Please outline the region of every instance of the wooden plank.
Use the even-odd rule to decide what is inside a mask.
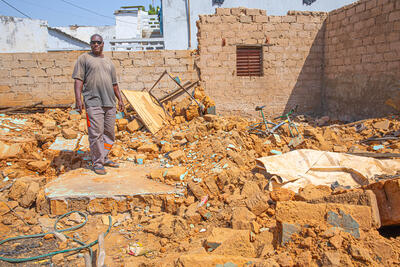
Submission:
[[[160,130],[166,122],[166,115],[164,110],[158,103],[148,92],[137,91],[125,90],[121,90],[124,95],[132,107],[136,112],[147,129],[153,134],[154,134]]]

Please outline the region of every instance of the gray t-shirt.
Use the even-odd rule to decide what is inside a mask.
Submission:
[[[84,83],[82,92],[84,101],[86,107],[115,107],[115,94],[113,89],[113,85],[117,84],[116,71],[114,65],[110,59],[103,57],[96,57],[90,52],[79,56],[74,68],[72,78],[82,80]]]

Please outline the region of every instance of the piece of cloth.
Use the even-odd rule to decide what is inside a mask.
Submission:
[[[86,107],[87,117],[88,133],[89,139],[89,143],[93,166],[96,168],[101,168],[108,159],[108,155],[114,143],[115,139],[115,132],[116,108],[114,107]]]
[[[117,84],[117,80],[115,66],[109,58],[103,57],[98,57],[89,52],[79,56],[74,68],[72,76],[73,79],[78,79],[84,81],[82,93],[84,100],[85,107],[115,107],[116,102],[115,98],[115,94],[113,89],[113,85]]]

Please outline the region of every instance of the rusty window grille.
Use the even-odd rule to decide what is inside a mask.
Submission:
[[[262,76],[262,46],[237,46],[236,55],[236,64],[237,76]]]

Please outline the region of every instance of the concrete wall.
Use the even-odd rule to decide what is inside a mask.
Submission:
[[[4,16],[0,16],[0,53],[11,52],[19,53],[20,52],[45,52],[47,47],[47,21],[31,19],[12,17]]]
[[[30,53],[9,53],[0,54],[0,107],[22,105],[27,105],[41,101],[46,105],[67,104],[74,102],[73,81],[71,77],[74,65],[77,58],[82,52],[72,51],[68,52]],[[180,76],[183,81],[197,80],[197,74],[194,68],[193,58],[190,51],[147,51],[145,52],[106,52],[105,55],[111,58],[116,66],[119,84],[121,89],[140,90],[144,88],[149,90],[164,70]],[[154,92],[173,89],[173,82],[163,79],[154,90]]]
[[[91,42],[90,41],[90,37],[94,34],[96,33],[101,35],[104,39],[113,39],[115,36],[115,25],[111,25],[113,26],[74,26],[58,27],[54,27],[70,35],[87,43]]]
[[[134,10],[136,11],[131,11],[128,13],[115,13],[116,23],[116,34],[115,38],[118,39],[122,39],[141,38],[141,33],[139,25],[139,18],[143,12],[144,11],[140,11]]]
[[[327,18],[325,40],[325,75],[324,88],[325,112],[330,115],[349,120],[384,115],[396,111],[385,104],[385,100],[398,97],[400,90],[400,0],[364,0],[331,12]]]
[[[201,15],[198,23],[199,53],[199,66],[201,78],[209,95],[216,101],[218,111],[222,113],[230,113],[234,112],[255,115],[254,108],[258,105],[266,105],[267,114],[280,115],[298,103],[300,112],[311,113],[321,113],[321,93],[323,72],[324,22],[327,14],[316,12],[292,12],[287,16],[266,16],[265,10],[236,8],[230,9],[218,8],[215,15]],[[236,75],[236,48],[241,45],[258,45],[262,47],[263,55],[263,77],[242,77]]]
[[[303,5],[301,0],[225,0],[221,6],[213,5],[213,0],[202,1],[197,0],[193,1],[190,1],[190,18],[191,44],[192,48],[197,48],[197,33],[196,22],[201,14],[214,14],[217,7],[225,8],[240,7],[263,9],[267,11],[268,15],[286,15],[289,10],[306,11],[330,11],[348,4],[355,2],[355,0],[318,0],[311,5],[312,6]],[[162,0],[163,15],[164,35],[166,49],[188,49],[188,33],[187,0]]]
[[[80,40],[75,40],[56,30],[49,28],[48,30],[48,34],[47,51],[53,51],[74,50],[90,50],[90,46],[79,41]]]

